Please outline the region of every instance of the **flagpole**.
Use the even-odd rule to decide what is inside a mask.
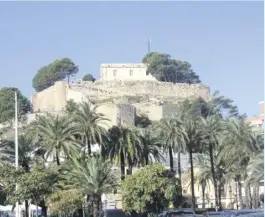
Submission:
[[[18,112],[17,97],[17,93],[15,90],[15,164],[17,170],[18,168]],[[19,205],[17,201],[16,204],[16,217],[19,217]],[[18,190],[18,186],[16,182],[16,191]]]

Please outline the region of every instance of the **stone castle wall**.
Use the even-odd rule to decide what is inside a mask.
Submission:
[[[154,81],[97,81],[93,83],[91,82],[73,83],[69,85],[63,81],[57,82],[51,87],[41,92],[32,95],[32,109],[34,113],[43,112],[58,112],[63,110],[68,100],[73,100],[78,103],[88,99],[97,102],[99,105],[99,112],[103,113],[108,118],[111,120],[111,125],[117,125],[119,120],[118,115],[130,113],[133,113],[133,109],[127,106],[127,110],[123,108],[122,113],[119,104],[131,104],[138,110],[145,113],[153,120],[158,120],[167,114],[169,109],[163,110],[164,104],[176,104],[180,100],[185,98],[200,97],[204,98],[205,100],[209,100],[209,89],[207,86],[199,84],[177,84]],[[132,122],[133,118],[130,114],[130,117],[123,117],[124,120]]]
[[[135,125],[135,121],[136,111],[135,106],[128,104],[118,104],[117,107],[117,125]]]

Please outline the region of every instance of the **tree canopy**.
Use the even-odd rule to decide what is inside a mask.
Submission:
[[[82,80],[85,81],[90,81],[94,82],[96,79],[92,76],[94,75],[88,74],[86,74],[83,78]]]
[[[40,68],[37,73],[34,77],[32,83],[34,89],[38,92],[43,90],[53,85],[57,81],[63,80],[63,79],[67,78],[68,84],[70,80],[70,77],[77,73],[78,73],[79,69],[78,67],[71,59],[67,58],[61,58],[63,59],[58,59],[54,61],[48,65]]]
[[[30,103],[28,99],[24,96],[22,94],[17,88],[10,87],[0,88],[0,123],[6,122],[7,121],[11,121],[15,116],[15,96],[14,94],[16,90],[17,94],[18,104],[19,112],[19,118],[20,116],[26,114],[29,110],[30,112]]]
[[[201,82],[198,75],[194,72],[189,62],[172,59],[170,55],[168,54],[155,52],[151,52],[146,55],[142,60],[143,63],[148,64],[147,74],[148,73],[149,73],[153,75],[157,80],[166,82],[181,83],[187,83],[191,84],[195,83],[199,83]]]
[[[8,195],[7,199],[9,204],[14,204],[18,201],[22,202],[26,200],[31,200],[35,203],[36,201],[38,205],[42,207],[42,212],[47,212],[46,197],[54,191],[55,185],[58,179],[58,168],[53,167],[49,166],[46,168],[42,165],[34,165],[31,169],[30,173],[26,172],[22,169],[17,170],[13,165],[9,164],[0,165],[1,178],[1,182],[3,185],[3,191]],[[18,185],[18,190],[15,192],[15,188],[16,182]]]
[[[126,178],[122,184],[122,197],[123,207],[127,212],[134,210],[141,213],[148,212],[157,212],[162,210],[168,207],[170,202],[173,202],[175,197],[180,194],[179,180],[171,173],[165,169],[163,165],[159,164],[151,164],[146,166],[132,175],[126,177]]]

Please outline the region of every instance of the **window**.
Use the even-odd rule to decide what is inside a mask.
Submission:
[[[113,76],[116,76],[117,74],[117,70],[113,70]]]
[[[134,75],[133,74],[133,70],[130,70],[130,76]]]

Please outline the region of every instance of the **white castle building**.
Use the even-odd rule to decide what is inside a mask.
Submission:
[[[139,63],[130,63],[128,64],[101,64],[100,69],[100,80],[124,80],[122,81],[131,80],[151,81],[156,81],[156,78],[152,76],[153,75],[147,73],[147,67],[145,64]]]

